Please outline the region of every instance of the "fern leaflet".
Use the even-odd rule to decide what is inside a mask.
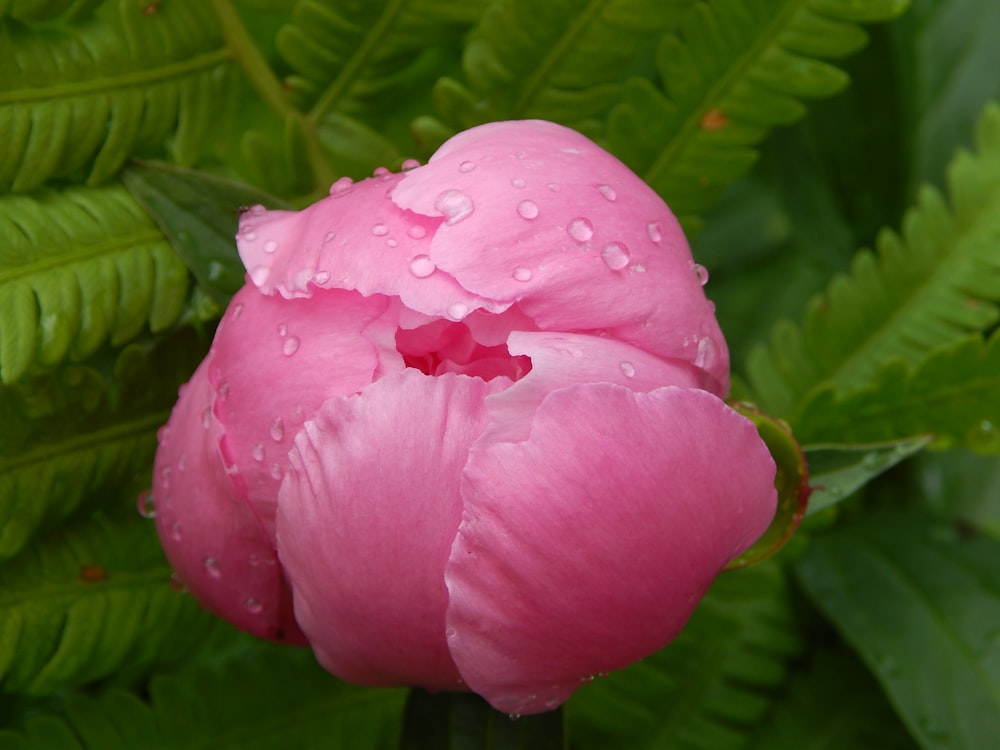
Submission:
[[[0,129],[6,139],[0,162],[0,190],[27,191],[51,179],[89,171],[88,183],[95,184],[109,179],[130,155],[161,154],[168,139],[172,157],[181,164],[193,163],[229,99],[225,95],[232,66],[229,52],[223,45],[206,3],[163,3],[154,6],[157,12],[147,13],[133,2],[106,3],[88,23],[71,26],[30,27],[16,22],[0,24]]]
[[[699,227],[698,216],[716,200],[725,186],[745,173],[756,158],[754,147],[774,125],[795,122],[806,113],[801,99],[830,96],[848,84],[846,73],[819,59],[846,55],[862,47],[868,38],[856,22],[889,20],[902,12],[910,0],[874,0],[862,4],[851,0],[719,0],[698,3],[684,18],[677,35],[664,38],[657,52],[657,66],[665,91],[643,78],[630,79],[622,100],[609,115],[608,138],[612,150],[659,192],[687,230]]]
[[[786,321],[776,326],[768,346],[757,347],[750,355],[747,372],[763,408],[788,419],[797,427],[804,403],[810,400],[815,389],[833,388],[838,395],[865,386],[883,366],[895,359],[912,368],[936,348],[953,344],[968,333],[987,329],[1000,319],[1000,169],[1000,106],[990,105],[981,119],[977,134],[978,154],[960,153],[949,171],[951,210],[937,191],[926,187],[917,204],[904,218],[902,237],[886,230],[877,241],[877,254],[864,251],[857,255],[848,276],[835,278],[824,294],[814,299],[807,308],[802,329]],[[822,438],[826,443],[841,436],[831,435]]]

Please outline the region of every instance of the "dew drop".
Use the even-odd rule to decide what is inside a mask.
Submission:
[[[574,155],[578,155],[582,152],[579,149],[570,147],[564,147],[559,150],[563,153]]]
[[[427,233],[426,229],[420,225],[412,225],[407,231],[408,236],[414,239],[421,239],[425,237]]]
[[[521,718],[521,714],[517,713],[510,713],[509,712],[508,717],[511,721],[516,721]]]
[[[636,369],[633,363],[628,361],[622,361],[619,365],[620,370],[626,377],[630,378],[635,377]]]
[[[418,278],[426,278],[435,272],[436,266],[429,256],[425,254],[421,254],[414,257],[410,262],[410,272]]]
[[[561,192],[561,186],[557,183],[548,183],[547,186],[548,189],[553,192]]]
[[[445,632],[446,638],[454,638],[457,634],[457,630],[454,628],[448,627]]]
[[[335,181],[330,187],[329,194],[335,196],[342,196],[351,190],[353,186],[353,181],[349,176],[344,176]]]
[[[470,172],[474,170],[476,166],[474,162],[466,160],[460,163],[458,169],[461,173],[466,173]]]
[[[390,174],[390,172],[387,167],[382,166],[378,166],[373,171],[373,177],[383,177]]]
[[[515,280],[522,282],[530,281],[532,277],[532,271],[525,267],[518,267],[513,271],[512,275]]]
[[[646,225],[646,231],[648,236],[653,242],[657,243],[661,242],[663,229],[661,222],[651,222]]]
[[[470,197],[462,191],[452,189],[444,191],[437,196],[434,206],[446,219],[446,224],[451,225],[457,224],[470,216],[474,211],[474,206]]]
[[[270,475],[273,479],[278,480],[282,479],[284,473],[282,468],[280,464],[276,462],[271,464],[269,471]]]
[[[617,194],[615,190],[612,186],[605,184],[600,184],[597,188],[601,195],[610,202],[614,202],[617,198]]]
[[[512,186],[519,189],[523,189],[525,187],[526,183],[523,178],[517,177],[510,180]]]
[[[538,206],[532,200],[524,200],[519,202],[516,209],[519,216],[525,219],[530,220],[534,219],[538,216],[539,212]]]
[[[717,347],[713,340],[706,335],[699,340],[693,364],[697,367],[704,369],[710,367],[715,362],[717,354]]]
[[[255,553],[251,553],[248,557],[247,562],[252,567],[258,567],[260,564],[260,560],[259,556]]]
[[[179,543],[182,539],[182,528],[179,522],[176,521],[171,524],[169,533],[172,540]]]
[[[138,513],[144,518],[151,519],[155,517],[155,506],[154,497],[151,490],[147,489],[139,493],[136,502]]]
[[[210,407],[206,407],[202,412],[201,419],[203,429],[208,430],[211,425],[211,417],[212,415]]]
[[[232,311],[231,316],[233,320],[237,320],[242,314],[244,308],[242,303],[238,303],[240,304],[235,305]]]
[[[283,322],[278,324],[276,329],[279,336],[283,337],[287,336],[288,331],[288,327],[286,323]]]
[[[706,285],[709,279],[709,273],[705,267],[699,264],[693,264],[693,270],[699,282],[702,286]]]
[[[252,242],[252,241],[256,240],[256,233],[252,230],[247,230],[242,233],[242,237],[244,240]]]
[[[588,219],[581,217],[577,217],[570,221],[566,230],[570,237],[578,242],[585,242],[590,240],[593,235],[593,225]]]
[[[263,605],[258,600],[253,597],[248,597],[244,602],[244,607],[250,614],[260,614],[263,610]]]
[[[385,236],[389,231],[388,227],[382,223],[376,223],[371,229],[371,233],[376,236]]]
[[[628,265],[630,258],[629,250],[622,242],[610,242],[604,246],[601,252],[601,256],[607,266],[613,270],[619,270],[623,269]]]
[[[324,236],[324,243],[328,243],[333,241],[336,237],[336,233],[332,231],[328,231]]]
[[[273,240],[268,240],[263,247],[264,252],[268,254],[272,254],[278,249],[278,245],[277,241]]]
[[[409,158],[402,162],[400,167],[402,171],[409,171],[418,167],[422,165],[420,163],[417,159]]]
[[[265,448],[262,443],[258,443],[253,446],[252,452],[252,456],[255,461],[260,462],[264,461],[265,453]]]
[[[392,248],[394,248],[398,246],[398,242],[394,239],[392,238],[388,238],[385,242],[386,246]]]
[[[271,438],[276,442],[282,441],[284,434],[284,425],[281,417],[276,417],[270,427],[269,433]]]
[[[222,574],[217,562],[213,557],[209,556],[204,558],[203,562],[205,570],[210,577],[218,580]]]
[[[294,336],[290,336],[285,341],[282,348],[283,354],[286,356],[291,356],[299,349],[300,341],[298,337]]]
[[[315,274],[315,281],[318,285],[322,285],[326,283],[330,280],[330,273],[326,271],[322,271]]]
[[[596,675],[590,674],[592,675],[587,675],[580,678],[580,684],[591,684],[595,679]]]
[[[457,321],[461,321],[469,314],[469,308],[465,303],[457,302],[450,305],[447,309],[447,314],[450,319]]]
[[[257,216],[263,215],[267,210],[264,205],[260,204],[256,204],[250,207],[250,214]]]
[[[266,266],[258,266],[250,272],[250,276],[252,283],[256,286],[262,286],[267,280],[271,270]]]

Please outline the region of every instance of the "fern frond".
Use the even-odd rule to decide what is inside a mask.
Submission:
[[[785,574],[777,564],[770,562],[719,577],[680,635],[662,651],[620,672],[581,688],[567,706],[571,737],[581,750],[602,750],[611,746],[645,750],[668,747],[672,750],[735,750],[744,746],[750,733],[763,716],[788,675],[790,664],[804,649]]]
[[[89,505],[117,503],[130,489],[134,497],[147,477],[156,446],[156,428],[165,423],[176,397],[178,385],[190,375],[207,345],[189,329],[165,339],[149,352],[144,346],[132,345],[122,352],[110,377],[94,367],[68,366],[0,389],[0,533],[0,561],[18,554],[40,528],[49,527]]]
[[[677,35],[664,37],[657,52],[657,67],[664,89],[643,78],[630,79],[621,102],[610,114],[607,137],[612,150],[661,195],[688,230],[700,226],[699,215],[715,201],[727,185],[746,172],[757,157],[754,147],[774,125],[791,123],[803,117],[806,110],[802,99],[831,96],[848,84],[848,77],[840,69],[820,59],[848,55],[863,46],[868,38],[856,22],[891,20],[907,7],[909,0],[876,0],[860,3],[849,0],[719,0],[698,3],[684,18]]]
[[[994,334],[987,344],[978,334],[962,339],[958,344],[934,352],[912,371],[899,361],[891,362],[880,370],[868,386],[839,397],[832,385],[817,392],[804,404],[801,418],[797,421],[796,435],[804,442],[819,440],[831,434],[847,441],[867,442],[923,434],[933,435],[940,447],[962,447],[982,453],[1000,454],[1000,334]]]
[[[336,111],[348,114],[370,111],[373,107],[396,108],[401,98],[412,96],[412,77],[422,78],[420,70],[436,57],[438,49],[456,46],[462,35],[481,14],[484,0],[457,3],[446,0],[378,0],[348,3],[319,0],[304,0],[295,4],[291,21],[280,29],[277,38],[278,51],[296,72],[286,80],[294,100],[303,109],[312,108],[311,117],[318,122],[324,114]]]
[[[310,653],[263,643],[236,658],[225,659],[219,666],[194,668],[181,675],[154,678],[150,685],[148,702],[117,688],[95,696],[78,692],[67,695],[64,716],[42,714],[26,721],[26,732],[0,732],[0,746],[39,750],[113,750],[207,748],[218,750],[285,750],[289,748],[327,748],[331,750],[390,750],[396,747],[396,736],[405,690],[362,688],[342,683],[321,669]],[[61,737],[72,737],[75,744],[62,744]],[[46,735],[60,737],[60,741],[48,742]]]
[[[52,20],[57,18],[70,21],[77,20],[88,15],[106,0],[0,0],[0,19],[8,17],[28,22],[39,22]]]
[[[903,221],[902,236],[886,230],[878,239],[876,254],[862,250],[854,261],[849,275],[835,278],[826,291],[809,303],[801,329],[787,321],[776,326],[768,346],[757,346],[748,359],[748,375],[762,407],[796,424],[813,390],[831,387],[839,394],[865,386],[884,365],[896,359],[911,368],[935,349],[953,344],[970,332],[986,330],[1000,319],[1000,155],[1000,106],[990,105],[981,119],[977,135],[978,152],[958,154],[949,171],[950,209],[939,192],[927,187]],[[842,440],[840,435],[828,435],[823,440]]]
[[[179,595],[169,584],[170,568],[159,549],[153,524],[131,513],[125,520],[96,519],[66,527],[26,550],[21,556],[0,566],[0,685],[3,691],[43,695],[98,679],[125,667],[137,669],[179,656],[191,650],[206,633],[213,620],[191,598]]]
[[[182,312],[189,285],[188,272],[151,219],[120,185],[95,188],[69,188],[62,192],[46,191],[31,195],[0,195],[0,303],[0,382],[10,384],[38,365],[50,367],[68,357],[82,359],[108,340],[116,346],[136,336],[146,324],[155,332],[172,325]]]
[[[69,26],[30,27],[13,21],[0,26],[0,130],[6,138],[0,154],[0,190],[27,191],[52,178],[70,176],[89,170],[88,183],[100,183],[112,176],[129,156],[161,154],[168,150],[179,164],[194,163],[228,99],[224,94],[233,65],[206,3],[159,3],[150,14],[131,1],[105,4],[88,22]]]
[[[637,60],[648,54],[658,35],[673,29],[694,0],[563,0],[541,3],[530,0],[504,0],[488,7],[467,43],[462,63],[467,84],[444,78],[435,89],[435,99],[442,119],[454,128],[466,128],[491,120],[534,118],[555,120],[592,133],[617,99],[626,73]]]

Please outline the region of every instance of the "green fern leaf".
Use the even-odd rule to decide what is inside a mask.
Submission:
[[[652,48],[658,35],[673,29],[684,12],[695,0],[563,0],[541,3],[530,0],[504,0],[488,7],[466,45],[463,61],[466,85],[447,78],[436,86],[435,99],[442,119],[455,128],[465,128],[491,120],[534,118],[557,120],[595,135],[606,113],[618,99],[625,73]]]
[[[69,188],[62,192],[46,191],[31,196],[9,195],[0,197],[0,305],[0,383],[12,383],[36,366],[50,367],[68,357],[78,359],[87,356],[107,340],[116,346],[138,335],[146,324],[155,332],[171,326],[182,313],[189,286],[188,273],[154,223],[120,185],[97,188]]]
[[[771,562],[720,576],[678,638],[659,653],[620,672],[581,688],[568,705],[569,735],[580,750],[603,750],[610,747],[627,747],[639,750],[669,747],[673,750],[725,750],[743,748],[751,731],[763,717],[787,677],[790,664],[804,648],[783,569]]]
[[[110,376],[95,367],[72,365],[0,389],[0,543],[0,561],[18,554],[40,528],[49,527],[90,505],[115,503],[130,492],[133,498],[146,481],[156,446],[155,431],[166,421],[175,399],[178,385],[188,377],[207,347],[204,341],[187,328],[160,342],[154,349],[135,344],[123,350]]]
[[[310,653],[262,643],[216,666],[191,669],[180,675],[153,678],[147,701],[116,688],[96,696],[75,692],[66,697],[64,715],[40,714],[26,720],[25,732],[0,732],[0,746],[38,750],[188,750],[195,747],[216,750],[285,750],[289,748],[327,748],[331,750],[389,750],[396,747],[396,733],[405,695],[404,690],[360,688],[340,682],[319,667]]]
[[[107,3],[88,22],[68,27],[56,26],[30,27],[13,21],[0,25],[0,130],[6,137],[0,155],[0,190],[27,191],[50,179],[89,171],[88,183],[100,183],[112,176],[130,155],[159,155],[167,149],[179,164],[194,163],[220,115],[219,106],[229,101],[224,94],[233,67],[228,50],[224,47],[207,3],[164,3],[152,5],[156,12],[146,13],[133,2]]]
[[[717,0],[698,3],[684,18],[677,35],[664,38],[657,52],[657,66],[665,91],[645,79],[632,79],[625,88],[623,100],[611,113],[608,125],[608,139],[612,150],[659,192],[687,230],[700,226],[699,215],[717,199],[724,187],[747,171],[758,155],[754,147],[774,125],[793,123],[806,113],[802,99],[831,96],[848,84],[847,74],[819,58],[842,57],[862,47],[868,38],[856,22],[888,20],[902,13],[910,0],[877,0],[861,3],[850,0]]]
[[[0,19],[7,17],[29,22],[38,22],[52,20],[58,18],[70,21],[77,20],[88,15],[105,0],[0,0]]]
[[[933,349],[954,344],[968,333],[987,329],[1000,319],[1000,137],[1000,106],[990,105],[983,116],[977,133],[978,153],[960,153],[949,171],[950,209],[937,191],[926,187],[915,208],[904,217],[902,237],[886,230],[878,239],[876,255],[864,250],[856,257],[849,276],[835,278],[826,291],[810,303],[801,329],[786,321],[776,326],[768,346],[757,347],[750,355],[747,372],[761,404],[770,413],[785,417],[797,427],[803,405],[815,389],[833,388],[838,394],[864,387],[886,363],[897,360],[910,367],[920,363]],[[841,435],[822,436],[824,442],[841,441]]]
[[[901,362],[891,362],[878,373],[870,385],[838,397],[834,385],[818,391],[804,404],[795,434],[803,441],[816,441],[832,434],[849,441],[865,441],[895,439],[903,436],[925,434],[933,435],[939,447],[962,447],[982,453],[1000,454],[1000,334],[994,334],[987,344],[979,335],[968,336],[957,344],[934,352],[912,371]]]
[[[101,678],[123,668],[138,669],[190,652],[214,621],[191,598],[179,595],[169,584],[170,568],[161,553],[152,524],[131,513],[125,520],[96,519],[66,527],[0,566],[0,685],[3,691],[43,695]]]

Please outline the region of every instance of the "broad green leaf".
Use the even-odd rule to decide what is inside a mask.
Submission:
[[[32,370],[51,367],[69,357],[80,360],[108,341],[117,346],[137,336],[146,325],[153,333],[168,328],[181,316],[188,293],[188,273],[152,220],[119,184],[97,188],[71,187],[59,192],[46,190],[30,195],[5,195],[0,200],[0,383],[11,384]]]
[[[0,565],[0,688],[4,692],[20,692],[42,695],[103,678],[121,669],[143,669],[191,651],[213,621],[192,599],[173,590],[169,582],[171,571],[159,548],[153,524],[131,512],[124,519],[109,520],[101,517],[64,527],[25,550],[21,555]]]
[[[803,406],[798,428],[806,440],[820,440],[827,435],[839,440],[859,442],[889,440],[920,434],[933,435],[939,448],[960,446],[983,453],[1000,453],[1000,335],[994,334],[987,343],[977,333],[933,352],[912,371],[900,362],[891,362],[879,372],[867,386],[838,396],[832,386],[816,392]]]
[[[133,498],[147,480],[156,444],[156,429],[166,422],[176,397],[178,386],[188,378],[207,348],[207,343],[188,329],[152,345],[138,343],[123,350],[109,373],[101,362],[61,367],[43,376],[0,388],[0,529],[0,561],[17,554],[40,528],[48,527],[87,507],[112,505],[129,492]]]
[[[856,23],[888,20],[901,14],[909,0],[879,0],[862,4],[848,0],[762,0],[750,4],[741,0],[718,0],[712,3],[697,3],[684,19],[676,35],[665,37],[658,48],[657,65],[663,89],[644,78],[633,78],[625,89],[623,101],[612,111],[607,134],[613,151],[661,195],[688,230],[699,226],[698,216],[718,198],[724,187],[747,171],[757,156],[754,147],[773,126],[792,123],[806,114],[801,99],[831,96],[848,84],[847,75],[823,59],[848,55],[863,46],[867,36]]]
[[[807,446],[805,452],[810,471],[810,482],[812,490],[806,515],[811,515],[845,499],[880,474],[926,447],[931,440],[930,436],[918,436],[893,442],[862,445],[841,445]]]
[[[240,212],[259,204],[271,209],[289,207],[283,201],[249,186],[204,173],[163,164],[146,162],[131,166],[124,171],[122,178],[127,188],[158,225],[199,283],[218,303],[225,305],[229,299],[244,283],[245,271],[237,253],[235,239]]]
[[[950,451],[942,453],[924,453],[916,462],[918,480],[928,507],[935,511],[959,518],[995,538],[1000,539],[1000,462],[994,457],[977,455],[964,451]]]
[[[949,191],[953,207],[949,208],[937,192],[927,187],[918,204],[904,219],[902,237],[886,230],[879,238],[877,255],[864,250],[855,257],[850,275],[835,278],[823,295],[815,297],[806,310],[801,328],[785,320],[776,326],[768,345],[756,348],[748,363],[749,378],[763,409],[789,420],[797,432],[802,408],[816,390],[831,388],[838,394],[866,386],[880,369],[897,360],[911,367],[923,360],[933,349],[954,344],[969,333],[990,328],[1000,317],[1000,250],[1000,107],[992,106],[983,114],[978,131],[978,153],[961,153],[951,166]],[[850,442],[845,435],[802,436],[807,440]]]
[[[801,654],[804,644],[783,570],[772,561],[749,568],[722,574],[696,610],[686,628],[668,647],[625,670],[583,685],[567,705],[570,743],[580,750],[603,750],[620,747],[632,750],[725,750],[743,748],[787,679],[791,662]]]
[[[961,531],[908,515],[896,514],[865,519],[815,537],[807,552],[795,563],[799,578],[808,595],[874,672],[911,732],[926,750],[979,750],[993,746],[1000,730],[1000,541],[980,536],[966,536]]]
[[[5,136],[0,162],[0,190],[27,191],[53,178],[73,176],[86,171],[91,185],[108,180],[130,156],[163,154],[168,138],[170,155],[181,164],[194,163],[223,106],[229,106],[225,92],[233,68],[207,3],[151,2],[149,13],[134,2],[107,2],[87,24],[30,27],[13,21],[0,25],[0,130]]]
[[[84,17],[106,0],[0,0],[0,20],[7,16],[23,21],[38,22],[61,18],[68,20],[76,20]]]
[[[514,750],[562,750],[565,746],[563,735],[564,723],[561,709],[541,714],[522,717],[499,713],[477,695],[470,693],[443,693],[431,694],[418,688],[410,691],[404,716],[399,750],[488,750],[495,748]]]
[[[174,676],[155,677],[149,685],[147,700],[117,688],[94,694],[79,692],[67,695],[63,714],[34,712],[20,731],[0,731],[0,747],[39,750],[251,750],[391,750],[396,747],[397,726],[405,697],[404,690],[360,688],[342,683],[321,669],[307,651],[262,643],[239,654]]]

